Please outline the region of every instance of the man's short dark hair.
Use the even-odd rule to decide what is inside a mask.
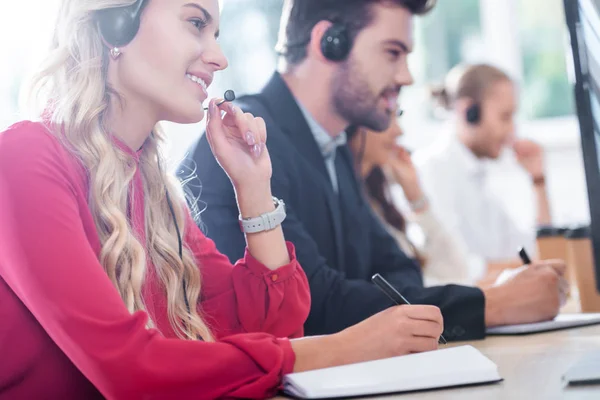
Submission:
[[[365,28],[372,22],[373,17],[372,6],[376,4],[385,4],[401,6],[409,10],[412,14],[423,15],[433,8],[437,0],[286,0],[279,36],[278,50],[284,57],[287,63],[291,65],[297,64],[306,58],[307,48],[312,30],[319,21],[327,20],[345,25],[352,40]]]

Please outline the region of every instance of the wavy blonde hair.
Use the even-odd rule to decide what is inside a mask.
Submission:
[[[168,176],[159,149],[165,138],[160,126],[156,126],[144,144],[139,162],[139,166],[144,184],[146,243],[140,243],[127,219],[128,188],[137,168],[132,157],[114,145],[104,122],[112,96],[119,96],[107,83],[108,50],[103,43],[94,18],[96,11],[107,8],[132,5],[135,0],[63,0],[48,57],[31,81],[25,96],[47,111],[45,117],[54,128],[54,133],[88,170],[90,183],[89,204],[101,243],[100,262],[131,313],[146,309],[141,293],[149,258],[166,290],[169,321],[177,336],[183,339],[195,340],[199,337],[207,341],[213,340],[210,330],[197,309],[201,286],[201,276],[191,251],[184,246],[182,260],[179,256],[177,234],[167,200],[167,192],[181,194],[181,189],[175,179]],[[182,235],[185,230],[185,203],[181,197],[173,201],[174,214]],[[184,293],[191,308],[188,313]],[[155,326],[150,318],[148,326]]]

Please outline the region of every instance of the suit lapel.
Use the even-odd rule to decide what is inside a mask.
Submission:
[[[316,182],[323,187],[323,192],[332,217],[332,223],[334,227],[337,259],[338,265],[343,265],[344,247],[340,204],[338,196],[333,189],[321,151],[295,99],[286,84],[277,72],[260,94],[261,100],[270,112],[271,116],[286,135],[293,145],[319,177]]]
[[[325,164],[321,151],[313,136],[301,110],[286,84],[278,73],[276,72],[261,94],[261,99],[270,111],[272,116],[279,126],[287,135],[301,155],[325,178],[329,181],[328,173]]]

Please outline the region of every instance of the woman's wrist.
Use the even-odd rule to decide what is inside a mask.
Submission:
[[[532,182],[535,188],[536,187],[545,187],[546,183],[545,175],[541,174],[543,175],[536,176],[532,176]]]
[[[404,194],[409,204],[412,211],[417,212],[423,211],[428,205],[428,201],[426,196],[419,184],[415,184],[411,186],[413,187],[403,188]]]
[[[410,202],[414,202],[419,200],[423,198],[425,196],[424,195],[423,191],[419,188],[411,189],[413,188],[409,189],[403,189],[406,199]]]
[[[271,191],[270,184],[263,187],[258,186],[251,188],[236,188],[235,191],[239,211],[242,218],[254,218],[267,213],[274,211],[275,207]]]
[[[299,372],[336,366],[347,364],[348,362],[345,358],[347,355],[340,334],[336,334],[303,338],[291,340],[292,347],[296,356],[296,361],[294,367],[294,372]]]
[[[420,214],[423,213],[428,210],[429,206],[429,202],[426,196],[423,194],[421,197],[414,201],[409,201],[409,205],[411,209],[414,213]]]
[[[425,196],[417,178],[413,180],[406,180],[398,181],[404,193],[405,197],[409,202],[416,201]]]

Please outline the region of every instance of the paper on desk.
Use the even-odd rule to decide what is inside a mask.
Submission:
[[[284,377],[284,390],[287,394],[297,398],[306,399],[329,398],[346,398],[358,396],[425,390],[497,382],[501,380],[497,367],[494,363],[472,346],[461,346],[422,353],[323,369],[289,374]]]
[[[559,314],[554,320],[536,323],[525,324],[504,326],[489,328],[487,330],[487,335],[513,335],[537,333],[591,325],[600,324],[600,313],[582,313],[578,314]]]

